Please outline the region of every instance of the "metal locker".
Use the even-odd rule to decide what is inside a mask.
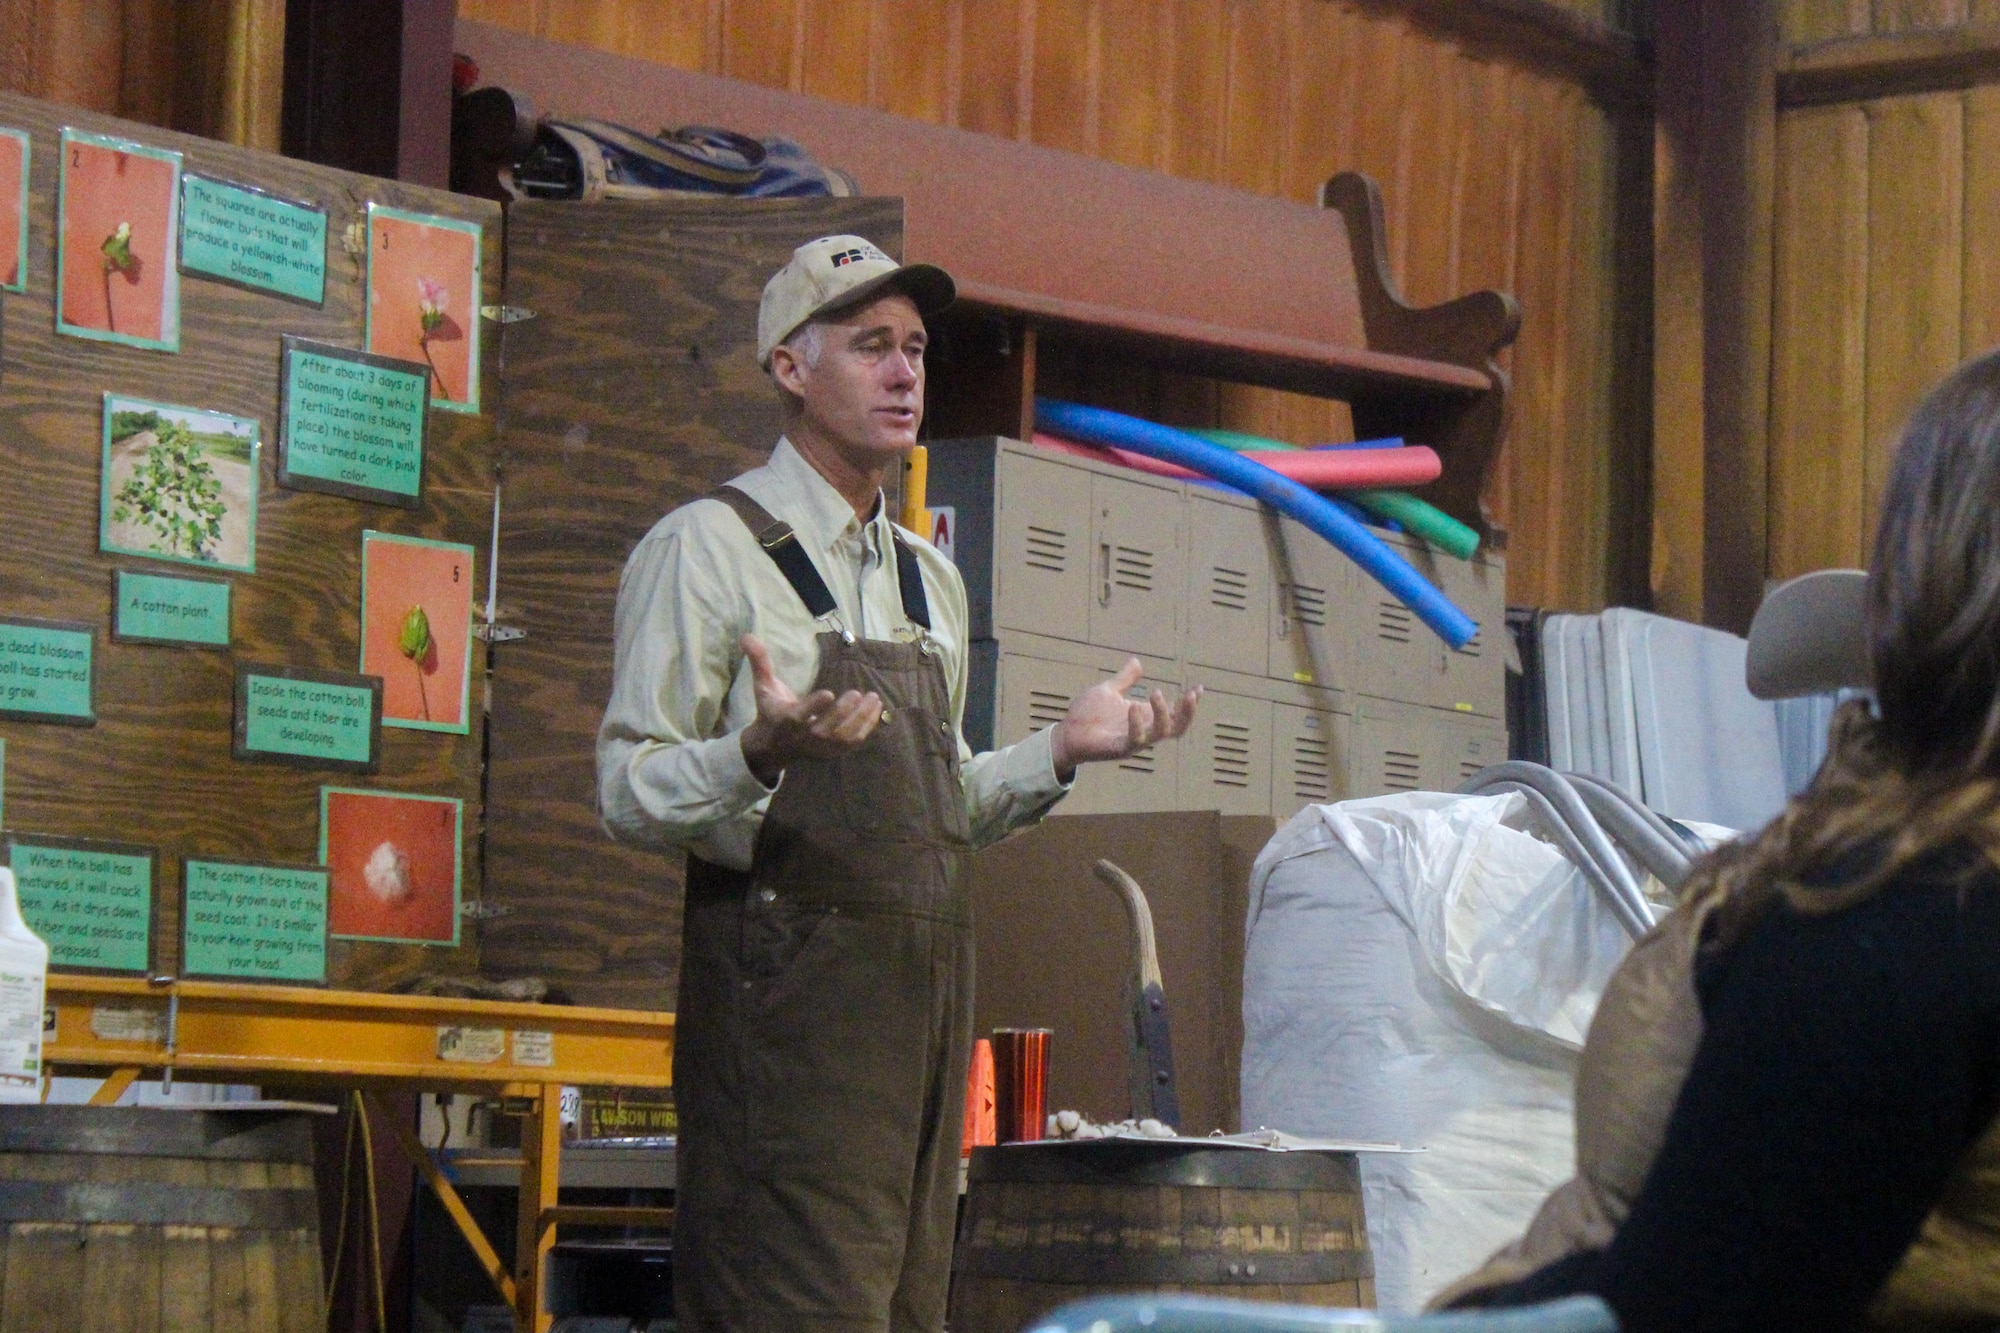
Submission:
[[[1214,810],[1231,815],[1263,815],[1271,812],[1273,756],[1272,703],[1210,690],[1203,693],[1191,730],[1173,743],[1180,751],[1178,810]]]
[[[1433,557],[1435,577],[1445,594],[1480,625],[1479,633],[1463,649],[1443,651],[1443,694],[1437,702],[1456,711],[1497,719],[1505,717],[1505,563],[1480,557],[1468,562],[1446,557]]]
[[[1508,735],[1504,728],[1487,721],[1458,717],[1446,717],[1436,723],[1438,741],[1433,750],[1434,771],[1427,784],[1441,790],[1455,790],[1483,768],[1508,758]]]
[[[1354,736],[1352,721],[1348,715],[1277,702],[1273,706],[1273,774],[1270,813],[1283,820],[1308,805],[1323,804],[1346,799],[1353,794],[1350,773]]]
[[[1421,542],[1391,534],[1382,539],[1481,625],[1479,633],[1464,649],[1451,649],[1394,596],[1370,580],[1362,580],[1366,593],[1358,599],[1353,634],[1358,662],[1357,689],[1376,697],[1491,717],[1504,716],[1504,565],[1480,560],[1468,562],[1435,553]]]
[[[1188,561],[1186,656],[1187,662],[1262,677],[1267,672],[1267,641],[1274,584],[1271,558],[1262,518],[1256,506],[1191,492],[1187,505]]]
[[[1180,655],[1180,607],[1186,584],[1181,535],[1185,506],[1183,487],[1091,473],[1088,479],[1093,522],[1091,532],[1093,566],[1089,602],[1089,642],[1097,646],[1167,658]]]
[[[1346,628],[1354,583],[1350,562],[1322,538],[1289,519],[1279,521],[1274,528],[1261,519],[1275,579],[1267,674],[1276,679],[1323,686],[1347,687],[1353,675],[1352,652]]]
[[[1091,531],[1091,474],[1063,463],[1002,448],[998,453],[995,504],[994,618],[996,626],[1081,642],[1090,639],[1092,576]]]
[[[1096,667],[1051,661],[1002,652],[998,669],[1000,704],[999,744],[1012,744],[1063,719],[1071,702],[1080,691],[1105,679],[1108,673]],[[1121,762],[1090,764],[1080,771],[1075,787],[1054,812],[1063,814],[1120,813],[1177,809],[1178,750],[1185,737],[1162,746],[1150,747]],[[1129,694],[1140,700],[1156,687],[1173,696],[1178,690],[1173,684],[1143,678]]]
[[[1427,710],[1413,705],[1364,700],[1355,707],[1353,761],[1350,769],[1353,794],[1358,797],[1375,796],[1397,792],[1436,789],[1435,784],[1426,781],[1437,772],[1437,734]]]

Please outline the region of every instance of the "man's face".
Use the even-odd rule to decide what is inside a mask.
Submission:
[[[793,348],[781,347],[773,351],[772,368],[783,385],[802,399],[802,423],[861,471],[881,467],[906,454],[915,445],[924,403],[924,352],[928,336],[915,304],[905,295],[890,294],[820,324],[821,347],[816,364],[810,365]]]

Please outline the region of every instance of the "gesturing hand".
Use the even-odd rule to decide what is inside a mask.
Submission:
[[[877,693],[848,690],[837,698],[830,690],[816,690],[801,698],[777,676],[766,648],[754,634],[745,633],[739,642],[752,668],[757,717],[741,734],[740,744],[749,769],[767,788],[775,785],[786,767],[797,760],[835,758],[855,748],[870,736],[882,718],[883,702]]]
[[[1171,708],[1162,691],[1154,689],[1146,701],[1130,700],[1125,694],[1139,679],[1143,669],[1139,659],[1131,657],[1116,676],[1084,690],[1070,705],[1066,716],[1055,728],[1052,745],[1056,775],[1064,782],[1070,781],[1078,764],[1123,759],[1160,740],[1178,737],[1190,727],[1202,687],[1190,687]]]

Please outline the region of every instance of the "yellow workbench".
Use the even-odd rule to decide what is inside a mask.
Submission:
[[[671,1222],[671,1209],[558,1207],[556,1203],[561,1154],[560,1089],[563,1085],[669,1086],[674,1038],[674,1015],[600,1008],[397,995],[223,982],[146,980],[51,973],[47,1000],[53,1028],[45,1034],[44,1058],[51,1072],[106,1074],[95,1101],[110,1103],[142,1075],[172,1072],[179,1078],[252,1084],[267,1080],[343,1088],[482,1093],[518,1104],[523,1112],[518,1243],[510,1272],[411,1127],[392,1121],[405,1151],[459,1228],[507,1303],[514,1309],[517,1333],[546,1333],[553,1321],[542,1300],[546,1262],[558,1225],[661,1226]]]

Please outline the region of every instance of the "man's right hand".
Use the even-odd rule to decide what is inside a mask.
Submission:
[[[767,788],[776,786],[786,767],[800,759],[834,759],[856,748],[870,736],[882,718],[883,702],[877,693],[850,690],[837,697],[829,690],[816,690],[802,698],[776,676],[767,649],[754,634],[745,633],[739,642],[752,668],[757,716],[740,735],[741,750],[753,775]]]

